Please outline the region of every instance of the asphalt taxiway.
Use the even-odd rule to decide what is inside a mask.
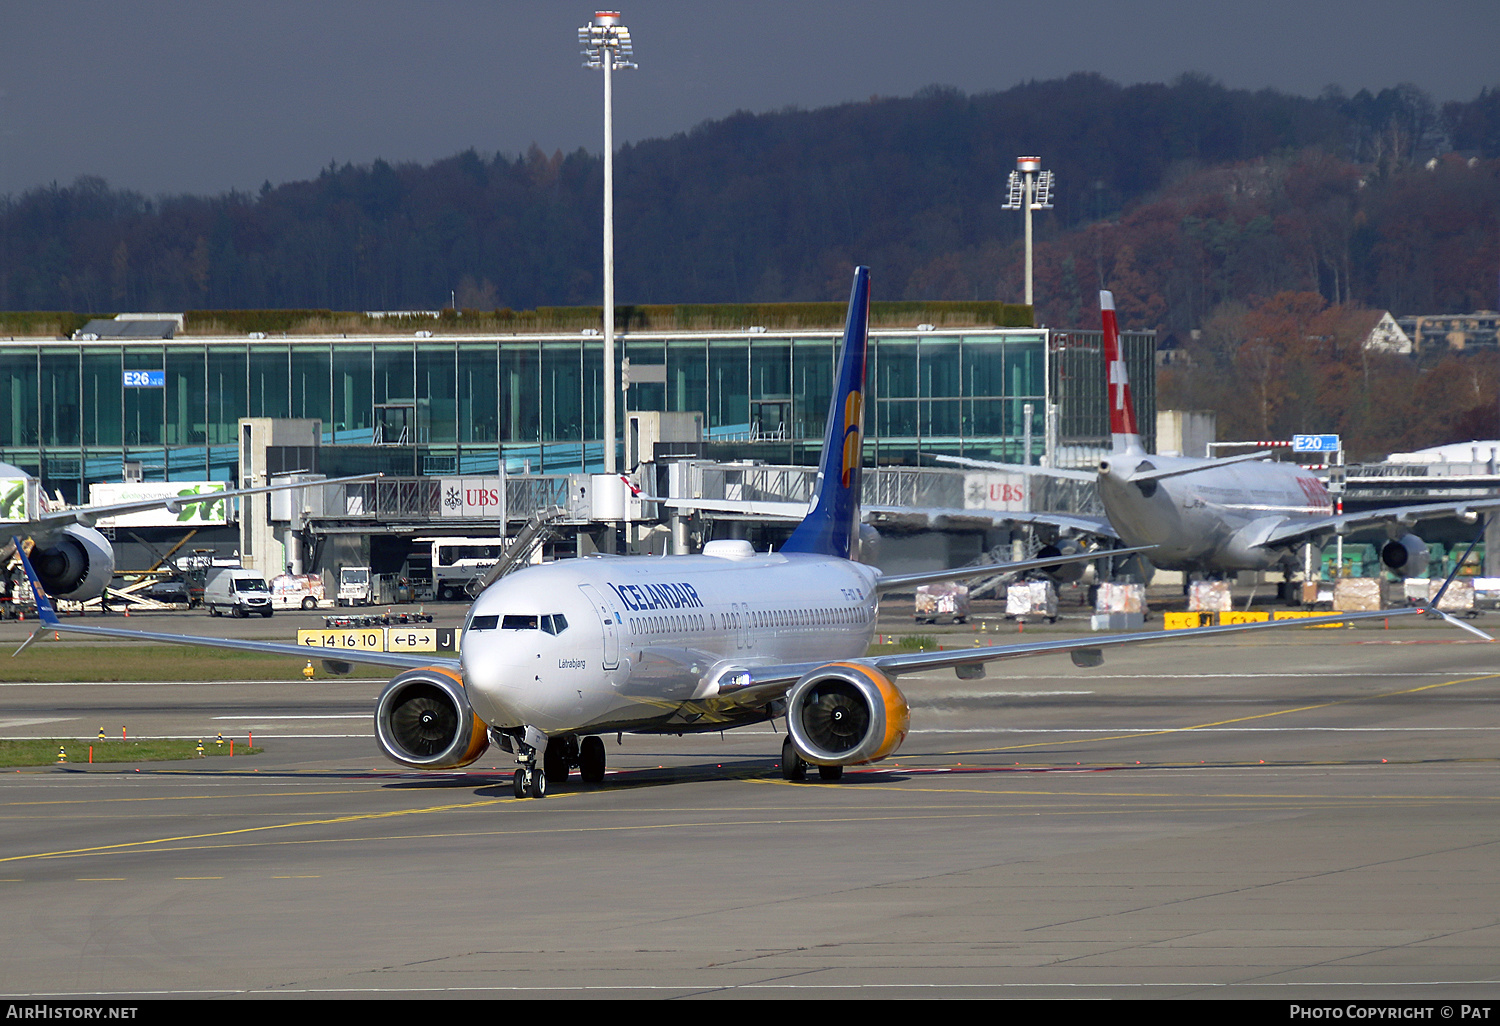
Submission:
[[[950,672],[903,679],[915,732],[895,758],[831,784],[782,782],[777,767],[780,734],[768,726],[709,736],[608,738],[610,773],[602,787],[559,786],[544,801],[511,798],[508,757],[493,751],[463,773],[407,773],[376,754],[368,716],[381,684],[369,680],[0,686],[0,736],[86,736],[124,716],[135,734],[254,736],[264,755],[172,764],[48,767],[0,774],[0,992],[11,996],[906,997],[1185,997],[1484,1000],[1500,996],[1500,668],[1497,649],[1443,624],[1399,629],[1295,630],[1114,651],[1094,670],[1052,656],[992,664],[988,678],[960,682]]]

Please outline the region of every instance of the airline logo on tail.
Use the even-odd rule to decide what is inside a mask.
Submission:
[[[1100,291],[1100,296],[1108,390],[1110,426],[1113,452],[1118,453],[1143,452],[1121,346],[1113,295],[1111,291]]]
[[[861,466],[862,456],[862,391],[852,391],[848,396],[844,405],[842,460],[841,482],[845,488],[849,488],[854,471]]]

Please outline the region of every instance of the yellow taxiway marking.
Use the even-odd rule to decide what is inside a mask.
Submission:
[[[136,850],[184,842],[236,836],[268,831],[364,822],[416,815],[458,811],[517,801],[535,801],[536,799],[503,798],[482,800],[434,807],[386,811],[261,825],[199,834],[178,836],[51,852],[41,852],[0,858],[0,864],[37,859],[66,857]],[[560,795],[550,800],[557,800],[566,796]]]
[[[368,788],[348,788],[301,791],[273,791],[238,794],[217,794],[213,793],[173,796],[106,797],[83,799],[63,799],[0,803],[0,808],[11,808],[37,806],[79,805],[89,804],[143,802],[174,802],[204,800],[223,801],[231,799],[256,799],[327,796],[366,793],[383,793],[384,787]]]
[[[979,751],[994,752],[1011,751],[1036,747],[1054,747],[1114,740],[1124,740],[1181,733],[1276,717],[1380,699],[1409,695],[1450,686],[1500,678],[1500,674],[1489,674],[1421,685],[1416,687],[1354,698],[1319,703],[1176,728],[1115,734],[1074,739],[1000,746]]]

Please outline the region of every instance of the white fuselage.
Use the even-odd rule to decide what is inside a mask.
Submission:
[[[1228,571],[1269,568],[1289,561],[1292,552],[1284,546],[1262,545],[1268,531],[1286,522],[1328,517],[1333,507],[1323,483],[1312,473],[1298,466],[1261,461],[1223,462],[1132,453],[1111,455],[1097,476],[1101,498],[1112,526],[1125,546],[1156,545],[1148,557],[1153,566],[1175,570]],[[1196,472],[1141,482],[1136,479],[1141,472],[1185,469],[1196,465]]]
[[[531,725],[548,734],[618,730],[681,732],[722,728],[765,718],[766,712],[719,699],[720,688],[731,689],[738,674],[758,666],[825,662],[865,655],[873,635],[877,600],[874,568],[839,558],[798,554],[761,554],[733,559],[710,556],[654,557],[587,557],[524,569],[499,580],[474,600],[460,645],[464,684],[475,713],[492,727]]]

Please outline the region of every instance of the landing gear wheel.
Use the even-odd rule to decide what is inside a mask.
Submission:
[[[605,747],[601,738],[593,734],[582,739],[580,747],[579,760],[580,775],[583,782],[594,784],[601,783],[605,775],[606,761]]]
[[[788,735],[783,742],[781,760],[782,775],[785,780],[792,781],[802,781],[806,779],[807,771],[807,763],[803,760]]]
[[[514,796],[519,799],[527,797],[529,788],[526,778],[526,772],[521,769],[517,769],[514,774],[513,779],[513,788]]]
[[[844,768],[841,766],[833,766],[819,765],[818,770],[820,780],[827,782],[833,782],[841,780]]]
[[[532,771],[529,791],[531,798],[545,798],[547,794],[548,788],[547,773]]]
[[[552,738],[543,753],[543,773],[549,783],[566,783],[571,766],[577,761],[577,743],[574,738]]]

